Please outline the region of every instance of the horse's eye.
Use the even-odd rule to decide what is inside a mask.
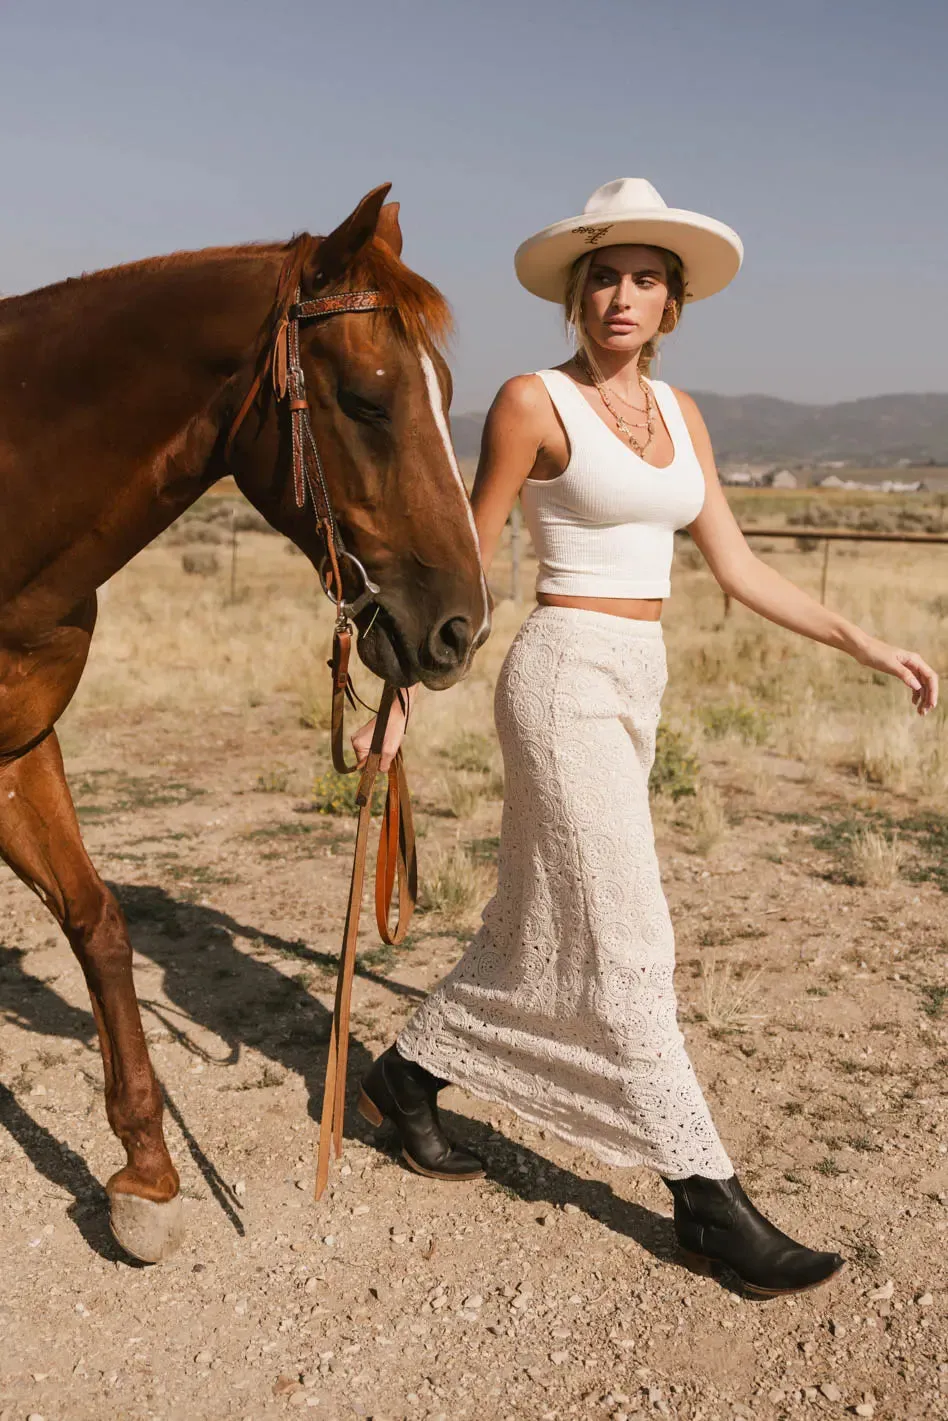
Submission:
[[[337,396],[340,407],[349,418],[362,423],[378,426],[389,423],[389,413],[385,408],[352,391],[340,389]]]

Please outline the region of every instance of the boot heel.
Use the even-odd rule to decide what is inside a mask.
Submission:
[[[357,1108],[360,1115],[376,1128],[383,1125],[385,1117],[368,1095],[362,1090],[357,1104]]]
[[[713,1276],[717,1265],[715,1261],[680,1247],[679,1252],[680,1261],[695,1274],[706,1276]]]

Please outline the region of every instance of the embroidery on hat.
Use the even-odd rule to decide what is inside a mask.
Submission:
[[[577,233],[584,234],[586,245],[594,246],[599,243],[608,231],[610,231],[613,224],[606,224],[595,226],[581,226],[576,229]]]

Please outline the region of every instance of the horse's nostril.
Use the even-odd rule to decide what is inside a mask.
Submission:
[[[433,629],[428,638],[428,650],[431,660],[437,667],[445,669],[462,664],[469,654],[473,637],[473,626],[466,616],[452,616]]]

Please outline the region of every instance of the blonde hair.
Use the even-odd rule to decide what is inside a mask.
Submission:
[[[584,319],[583,303],[587,279],[591,266],[597,255],[596,251],[590,251],[574,262],[568,275],[564,303],[564,316],[567,332],[573,340],[577,354],[581,355],[595,378],[601,380],[602,375],[595,357]],[[676,254],[662,247],[653,247],[664,259],[670,304],[663,316],[658,333],[641,347],[638,365],[640,373],[646,376],[650,375],[652,362],[658,351],[660,336],[670,334],[680,321],[685,289],[683,264]]]

